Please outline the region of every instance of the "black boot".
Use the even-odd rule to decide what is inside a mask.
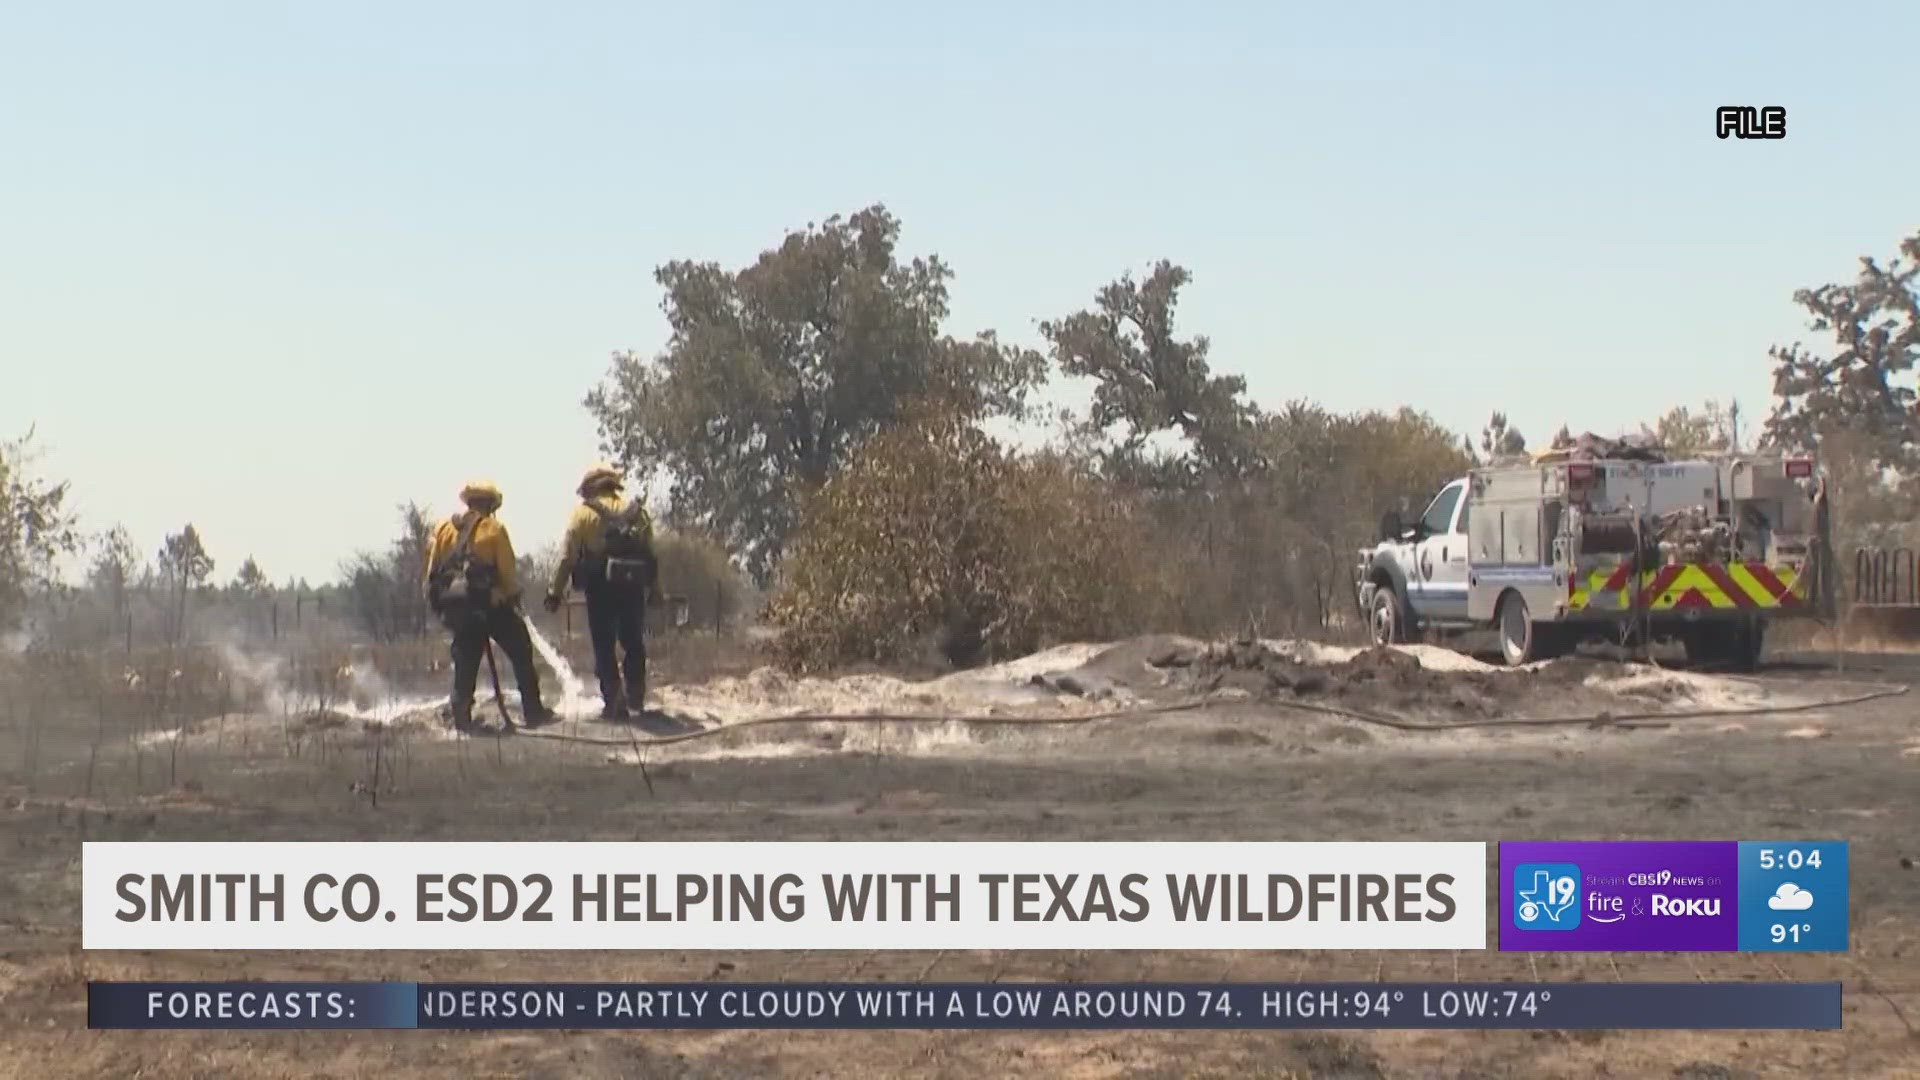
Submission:
[[[641,715],[646,714],[646,686],[644,681],[638,682],[629,682],[626,687],[626,703],[633,713]]]
[[[538,700],[534,699],[523,704],[523,721],[524,725],[531,728],[545,725],[554,722],[557,718],[553,711]]]
[[[605,698],[601,716],[602,720],[623,721],[630,718],[627,701],[617,694]]]

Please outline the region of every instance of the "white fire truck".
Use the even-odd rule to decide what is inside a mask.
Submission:
[[[1494,629],[1506,661],[1515,666],[1564,654],[1588,639],[1628,644],[1677,639],[1691,659],[1749,668],[1757,663],[1771,619],[1827,614],[1831,600],[1813,579],[1827,545],[1824,493],[1808,458],[1735,454],[1705,460],[1667,461],[1652,453],[1639,460],[1562,451],[1524,465],[1484,467],[1446,485],[1413,523],[1387,513],[1378,545],[1360,552],[1356,596],[1376,645],[1405,641],[1425,632],[1449,638],[1459,631]]]

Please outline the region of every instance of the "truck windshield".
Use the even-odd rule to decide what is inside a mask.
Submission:
[[[1442,490],[1421,518],[1424,531],[1430,534],[1440,534],[1448,532],[1452,528],[1454,512],[1462,491],[1461,484],[1455,483]]]

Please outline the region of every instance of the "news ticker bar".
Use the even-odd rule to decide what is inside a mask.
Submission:
[[[1837,983],[1518,984],[1514,983],[1139,983],[1116,984],[682,983],[634,984],[147,982],[89,982],[88,1025],[100,1029],[819,1029],[1182,1030],[1341,1029],[1606,1029],[1835,1030],[1841,1028],[1841,985]]]
[[[1503,951],[1845,951],[1848,942],[1847,845],[1842,842],[1581,842],[1500,842],[1495,890],[1488,889],[1486,844],[1475,842],[1188,842],[84,843],[82,947],[132,950],[805,949],[890,950],[1479,950],[1487,947],[1490,891],[1498,891],[1498,948]]]

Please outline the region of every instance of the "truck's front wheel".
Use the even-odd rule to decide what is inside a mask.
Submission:
[[[1403,606],[1400,604],[1396,590],[1389,584],[1382,584],[1375,589],[1369,614],[1369,627],[1372,644],[1379,647],[1401,644],[1407,640]]]

